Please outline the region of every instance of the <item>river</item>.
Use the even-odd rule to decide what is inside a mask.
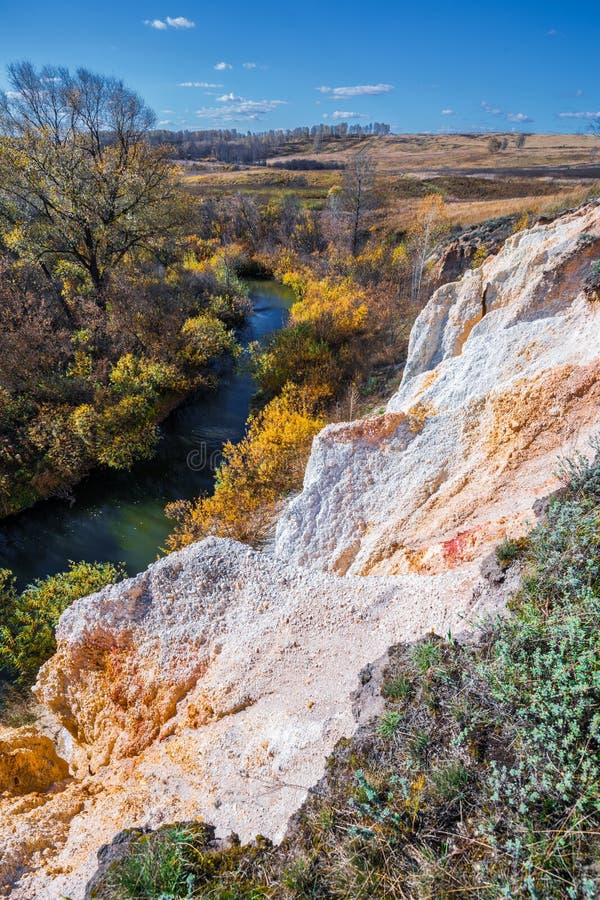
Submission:
[[[0,524],[0,566],[13,570],[20,588],[33,580],[67,569],[69,561],[123,562],[131,575],[140,571],[157,558],[173,525],[164,514],[165,504],[176,499],[191,499],[212,489],[215,464],[225,441],[237,441],[242,437],[256,387],[250,374],[233,369],[223,377],[215,391],[198,393],[188,398],[160,426],[161,437],[155,457],[125,473],[107,469],[96,470],[77,487],[71,500],[48,499]],[[293,296],[288,289],[273,281],[247,281],[254,308],[238,338],[242,344],[263,339],[285,325]]]

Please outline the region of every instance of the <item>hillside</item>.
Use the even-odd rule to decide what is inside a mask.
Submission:
[[[429,173],[452,170],[511,169],[527,169],[535,167],[587,167],[600,164],[600,140],[593,134],[528,134],[520,147],[517,134],[510,133],[486,134],[442,134],[438,135],[400,134],[366,137],[359,142],[354,141],[345,146],[341,144],[334,149],[325,148],[317,153],[307,146],[304,153],[294,151],[294,156],[313,159],[343,161],[360,149],[370,152],[375,158],[380,171],[387,174],[410,173]],[[507,144],[505,148],[494,151],[489,147],[492,136]],[[272,161],[284,161],[286,157],[275,157]]]
[[[486,611],[504,607],[510,585],[490,583],[480,572],[481,563],[503,538],[518,539],[531,530],[538,502],[557,489],[556,462],[559,455],[589,452],[589,441],[598,428],[600,306],[582,287],[600,247],[599,205],[592,204],[511,236],[498,254],[435,293],[413,328],[404,380],[382,415],[329,426],[315,440],[302,491],[283,511],[274,546],[257,551],[228,540],[209,539],[166,557],[140,575],[76,602],[63,614],[57,632],[58,652],[40,671],[36,691],[49,713],[44,725],[58,759],[42,784],[27,776],[50,751],[20,730],[3,729],[2,738],[20,769],[16,788],[1,799],[4,854],[0,871],[14,898],[79,897],[96,864],[95,851],[123,827],[203,819],[223,835],[235,830],[246,841],[259,832],[280,841],[290,817],[322,775],[324,760],[342,736],[350,737],[358,725],[383,709],[375,691],[354,696],[361,671],[396,643],[470,630]],[[69,763],[70,777],[56,781],[61,759]]]
[[[261,836],[242,848],[234,837],[218,841],[212,828],[200,822],[124,831],[98,853],[99,868],[86,888],[86,900],[130,900],[157,895],[252,898],[337,898],[408,897],[412,900],[449,900],[453,897],[595,897],[598,880],[599,841],[597,803],[600,768],[597,727],[597,639],[600,560],[597,525],[600,508],[600,458],[591,463],[577,457],[563,468],[563,488],[549,500],[541,522],[527,538],[503,542],[485,563],[488,592],[500,583],[512,594],[508,616],[490,620],[475,641],[430,635],[414,644],[397,645],[361,672],[354,708],[364,707],[364,695],[383,698],[384,709],[349,738],[340,740],[326,762],[325,774],[290,822],[284,840],[277,847]]]
[[[269,159],[267,166],[233,166],[210,162],[180,169],[187,190],[200,197],[219,197],[240,192],[276,199],[286,192],[295,193],[308,208],[322,208],[331,189],[343,183],[344,171],[360,152],[368,157],[377,181],[379,198],[372,213],[372,225],[380,233],[405,230],[417,200],[429,193],[439,193],[447,200],[450,220],[456,226],[468,226],[490,218],[526,212],[541,214],[576,205],[597,192],[600,181],[600,141],[596,135],[526,135],[523,144],[514,133],[503,134],[433,135],[394,135],[359,138],[314,150],[310,144],[299,143],[287,154]],[[298,169],[293,165],[300,162],[316,166],[335,165],[335,169]],[[494,140],[503,148],[495,150]]]

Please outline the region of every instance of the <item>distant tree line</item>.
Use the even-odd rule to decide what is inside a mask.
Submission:
[[[268,158],[288,153],[298,152],[298,144],[312,143],[312,150],[318,150],[330,143],[342,142],[349,139],[375,135],[386,135],[390,133],[390,125],[376,122],[365,125],[342,122],[330,125],[322,124],[283,130],[271,130],[261,133],[242,133],[235,129],[183,131],[154,130],[148,136],[149,143],[156,146],[166,144],[173,148],[172,154],[175,158],[188,160],[211,159],[231,164],[264,164]]]

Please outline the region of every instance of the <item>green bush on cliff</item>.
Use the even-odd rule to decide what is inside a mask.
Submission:
[[[327,774],[292,821],[282,846],[274,848],[264,841],[241,848],[211,851],[212,876],[202,855],[195,864],[193,853],[182,845],[189,882],[160,880],[162,896],[312,898],[439,900],[480,898],[528,900],[594,900],[600,887],[600,659],[598,639],[600,620],[600,463],[578,457],[562,464],[564,488],[552,499],[545,518],[525,541],[500,551],[503,569],[517,557],[523,567],[521,588],[511,601],[510,614],[487,624],[477,645],[431,636],[415,645],[391,648],[382,691],[387,706],[380,719],[359,730],[351,740],[341,740],[327,763]],[[129,880],[148,855],[148,843],[132,839],[127,855],[100,878],[94,896],[105,898],[159,897],[153,886]]]
[[[6,569],[0,569],[0,672],[24,686],[33,683],[39,668],[56,651],[55,628],[62,612],[76,600],[123,578],[125,574],[123,567],[107,563],[102,564],[82,562],[70,564],[69,570],[34,582],[19,593],[12,573]]]
[[[101,900],[108,898],[143,898],[147,900],[173,900],[180,897],[200,897],[213,900],[259,900],[272,897],[272,892],[254,881],[254,869],[272,849],[271,842],[260,837],[250,846],[242,847],[235,836],[224,846],[215,840],[215,828],[202,823],[186,822],[173,825],[166,825],[151,833],[136,828],[122,834],[130,839],[129,849],[134,849],[109,868],[108,877],[99,872],[88,886],[86,897]]]

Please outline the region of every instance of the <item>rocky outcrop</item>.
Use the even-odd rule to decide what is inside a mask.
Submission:
[[[277,840],[284,835],[287,819],[322,773],[325,758],[340,736],[354,732],[357,721],[378,711],[378,699],[358,674],[400,637],[415,638],[432,629],[445,633],[463,629],[463,617],[478,616],[477,573],[474,569],[431,577],[338,578],[309,568],[295,569],[275,558],[230,541],[211,539],[164,558],[142,575],[78,602],[60,619],[57,654],[41,673],[36,692],[62,724],[61,749],[75,777],[62,791],[22,798],[18,807],[13,796],[0,799],[5,844],[11,850],[10,878],[18,857],[24,870],[14,897],[81,897],[85,880],[95,868],[96,849],[124,827],[203,818],[215,824],[220,835],[236,830],[244,841],[261,832]]]
[[[414,326],[404,381],[382,416],[326,428],[315,441],[302,492],[283,512],[274,548],[261,553],[227,540],[209,539],[163,559],[141,575],[75,603],[60,619],[57,654],[41,671],[35,691],[59,724],[58,755],[69,763],[72,778],[55,786],[0,797],[4,848],[0,874],[16,898],[81,897],[98,848],[123,828],[202,818],[215,824],[218,835],[236,831],[244,841],[258,832],[279,840],[290,816],[322,773],[324,759],[340,736],[352,733],[361,719],[377,711],[378,696],[358,674],[393,643],[415,638],[432,629],[442,633],[470,628],[485,609],[502,602],[504,585],[484,582],[478,567],[497,539],[526,531],[537,499],[554,489],[556,455],[584,448],[600,420],[600,309],[581,290],[593,254],[600,255],[600,207],[591,206],[510,238],[499,254],[436,293]]]
[[[534,519],[534,501],[555,488],[556,456],[587,446],[588,437],[598,427],[600,403],[600,305],[587,298],[582,286],[594,258],[600,257],[600,209],[596,205],[510,237],[501,252],[456,282],[439,288],[413,326],[403,382],[382,416],[365,422],[327,426],[315,440],[302,494],[288,506],[278,526],[278,554],[297,565],[318,565],[327,571],[360,575],[444,572],[483,557],[503,536],[522,534]]]
[[[65,761],[58,757],[55,746],[49,737],[38,733],[35,729],[27,727],[15,728],[0,727],[0,793],[8,793],[14,796],[18,796],[35,792],[43,792],[69,777],[69,769]]]
[[[462,231],[448,243],[436,268],[440,284],[445,284],[459,279],[467,269],[471,267],[478,252],[483,252],[488,255],[495,254],[500,250],[507,239],[514,231],[518,221],[519,216],[505,216],[466,228]]]

